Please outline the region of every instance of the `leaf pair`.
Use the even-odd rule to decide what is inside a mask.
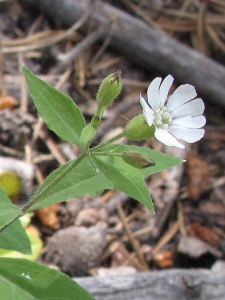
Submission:
[[[95,162],[99,168],[110,181],[114,184],[115,188],[117,188],[128,194],[131,197],[137,200],[148,208],[149,210],[154,211],[154,207],[152,201],[149,191],[144,179],[148,176],[179,164],[182,162],[182,159],[175,157],[170,156],[147,148],[134,146],[122,145],[109,145],[104,147],[100,148],[101,153],[103,152],[108,153],[112,153],[116,155],[112,156],[107,156],[99,154],[98,156],[94,156]],[[146,154],[155,162],[156,162],[155,166],[151,166],[143,169],[138,169],[128,164],[122,159],[122,154],[125,152],[133,152],[142,154]],[[99,152],[94,152],[95,155]]]
[[[56,203],[68,200],[68,199],[76,197],[77,198],[88,194],[91,195],[96,195],[107,189],[113,189],[117,188],[128,194],[130,196],[146,206],[152,211],[154,210],[152,202],[148,188],[144,180],[146,177],[162,170],[181,163],[182,159],[164,154],[147,148],[123,145],[110,145],[100,149],[101,152],[92,152],[76,165],[76,160],[71,160],[50,174],[44,182],[34,194],[30,201],[36,199],[29,209],[31,211]],[[147,154],[156,162],[156,165],[143,169],[138,169],[131,166],[124,162],[121,157],[101,155],[102,152],[109,153],[112,152],[121,156],[124,151],[134,151]],[[58,182],[54,186],[52,182]],[[59,182],[56,178],[60,178]]]

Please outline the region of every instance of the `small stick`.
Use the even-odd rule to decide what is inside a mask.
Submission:
[[[152,254],[154,255],[158,253],[171,239],[175,236],[179,229],[179,223],[177,220],[166,232],[159,241],[155,248],[153,249]]]
[[[65,164],[67,161],[63,155],[61,153],[58,148],[58,147],[54,141],[49,137],[47,135],[42,129],[39,133],[39,136],[45,141],[46,145],[49,149],[60,164]]]
[[[146,270],[149,270],[149,267],[145,261],[143,255],[140,250],[140,249],[137,244],[137,242],[134,237],[132,232],[129,227],[126,221],[126,218],[121,205],[120,201],[118,201],[117,204],[117,209],[125,230],[136,253],[139,259],[143,266]]]

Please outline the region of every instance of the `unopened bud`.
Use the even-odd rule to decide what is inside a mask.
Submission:
[[[155,130],[154,126],[151,126],[151,127],[147,124],[143,115],[144,114],[140,114],[132,119],[125,127],[124,130],[125,136],[130,140],[135,140],[133,141],[140,140],[144,140],[150,138],[154,136]]]
[[[99,108],[103,108],[109,105],[120,93],[122,88],[121,71],[116,71],[118,72],[109,75],[104,79],[100,86],[96,96],[98,102]]]
[[[155,166],[155,162],[146,154],[136,151],[127,151],[122,154],[122,158],[125,162],[134,167],[140,169],[146,168],[151,166]]]
[[[100,117],[95,115],[95,116],[92,117],[91,123],[93,127],[93,128],[97,129],[99,126],[101,122],[101,118]]]

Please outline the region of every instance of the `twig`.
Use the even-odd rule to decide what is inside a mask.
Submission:
[[[61,153],[58,148],[58,147],[54,141],[49,137],[47,135],[42,129],[39,133],[39,136],[45,141],[46,145],[57,160],[60,164],[65,164],[67,161],[63,155]]]
[[[225,45],[218,36],[218,35],[215,29],[211,26],[207,26],[206,29],[208,34],[211,39],[219,49],[221,49],[224,53],[225,51]]]
[[[149,270],[149,267],[145,261],[143,256],[137,244],[137,242],[134,237],[132,232],[129,227],[126,221],[125,215],[123,211],[122,207],[120,203],[120,201],[118,201],[117,204],[118,213],[120,217],[123,224],[125,230],[129,238],[133,248],[135,251],[139,259],[143,266],[146,270]]]
[[[6,146],[4,146],[0,144],[0,151],[4,152],[10,155],[10,156],[14,156],[18,158],[23,158],[24,154],[22,151],[20,151],[10,148]]]
[[[149,26],[142,21],[116,8],[109,4],[98,0],[95,4],[92,15],[93,26],[96,28],[107,23],[111,16],[115,15],[117,19],[110,42],[110,46],[147,70],[151,71],[155,69],[166,74],[170,73],[182,83],[188,83],[193,85],[204,98],[225,107],[224,93],[225,95],[225,68],[219,64],[188,47],[173,39],[167,35]],[[57,19],[68,26],[80,17],[87,9],[89,2],[88,0],[70,1],[72,0],[58,0],[60,4],[60,9],[54,5],[52,0],[39,0],[38,2],[34,0],[20,0],[23,4],[28,3],[36,7],[46,13],[49,17]],[[82,28],[85,32],[89,28],[87,23]],[[107,35],[107,32],[102,37],[103,41]]]
[[[121,57],[114,57],[111,59],[106,60],[108,61],[100,61],[96,64],[94,65],[93,66],[92,61],[90,66],[91,68],[91,72],[93,75],[99,72],[99,70],[106,69],[104,68],[109,68],[111,66],[115,65],[121,61]],[[94,80],[96,79],[92,79],[87,82],[89,83],[93,80]],[[104,81],[103,80],[102,78],[100,82]],[[98,84],[99,86],[99,83]]]
[[[112,22],[110,28],[109,26],[108,34],[104,41],[102,45],[92,59],[89,65],[90,68],[92,69],[94,65],[95,63],[96,65],[96,63],[99,58],[103,53],[109,44],[112,37],[113,29],[114,23],[115,25],[115,21],[112,17]]]
[[[152,236],[156,239],[160,237],[163,231],[167,221],[171,213],[172,208],[173,209],[175,202],[176,199],[174,197],[172,200],[167,203],[164,209],[160,211],[161,212],[156,215],[156,223],[155,221],[156,226],[153,230],[152,232]]]
[[[133,235],[135,238],[139,237],[148,233],[151,233],[154,227],[154,225],[150,225],[150,226],[143,228],[134,232]],[[122,239],[123,241],[127,241],[129,238],[126,236],[125,235]]]
[[[152,26],[154,28],[158,30],[161,30],[161,27],[155,22],[154,22],[152,18],[147,14],[131,1],[129,0],[122,0],[122,1],[127,7],[131,9],[138,15],[148,24]]]
[[[185,227],[184,217],[183,204],[181,201],[178,201],[178,218],[180,231],[182,235],[182,236],[186,237],[187,235],[187,231]]]
[[[153,255],[157,254],[169,241],[175,236],[179,229],[179,222],[177,221],[168,229],[159,241],[157,245],[155,247],[152,252]]]
[[[61,55],[58,57],[59,61],[58,65],[55,67],[54,66],[54,71],[56,68],[59,73],[65,66],[66,66],[72,63],[80,53],[86,49],[92,44],[101,38],[105,32],[106,29],[109,25],[108,26],[104,24],[105,25],[100,26],[97,30],[94,31],[85,38],[77,45],[70,51],[63,55]]]
[[[83,17],[79,20],[66,31],[50,38],[48,36],[41,40],[37,41],[37,37],[38,35],[30,36],[28,38],[24,39],[20,39],[15,41],[7,42],[1,42],[1,51],[4,53],[12,53],[25,52],[39,49],[48,47],[53,45],[71,36],[77,30],[82,26],[84,22],[88,19],[90,15],[92,10],[92,6],[90,6],[87,10]],[[42,32],[41,31],[40,36],[46,35],[47,34]],[[37,42],[33,44],[29,43],[33,40]],[[23,45],[25,41],[26,43],[27,44]],[[16,44],[20,44],[17,47]]]
[[[28,110],[28,98],[26,82],[24,76],[22,76],[21,79],[21,95],[20,100],[21,98],[20,104],[20,108],[23,112],[27,112]],[[21,67],[23,64],[23,57],[22,53],[18,53],[18,70],[21,75]]]
[[[203,0],[205,1],[201,1],[200,6],[198,18],[197,25],[197,49],[202,53],[207,55],[209,51],[208,52],[205,38],[205,23],[206,13],[208,5],[207,0]]]

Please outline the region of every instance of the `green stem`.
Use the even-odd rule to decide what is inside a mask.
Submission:
[[[91,156],[111,156],[116,157],[120,157],[123,155],[120,153],[106,152],[93,152],[92,151]]]
[[[75,160],[70,163],[72,164],[68,164],[68,165],[58,176],[54,178],[54,180],[44,187],[38,194],[34,194],[34,195],[28,203],[22,207],[22,211],[25,213],[29,212],[30,207],[41,197],[47,192],[49,191],[62,179],[75,167],[88,155],[89,155],[89,151],[88,146],[89,148],[89,143],[88,143],[81,153],[79,157]]]
[[[126,133],[122,132],[121,133],[115,136],[109,140],[104,143],[101,144],[95,147],[91,148],[91,150],[89,151],[93,152],[100,149],[105,146],[109,144],[113,143],[113,142],[118,140],[125,136],[125,134]]]

